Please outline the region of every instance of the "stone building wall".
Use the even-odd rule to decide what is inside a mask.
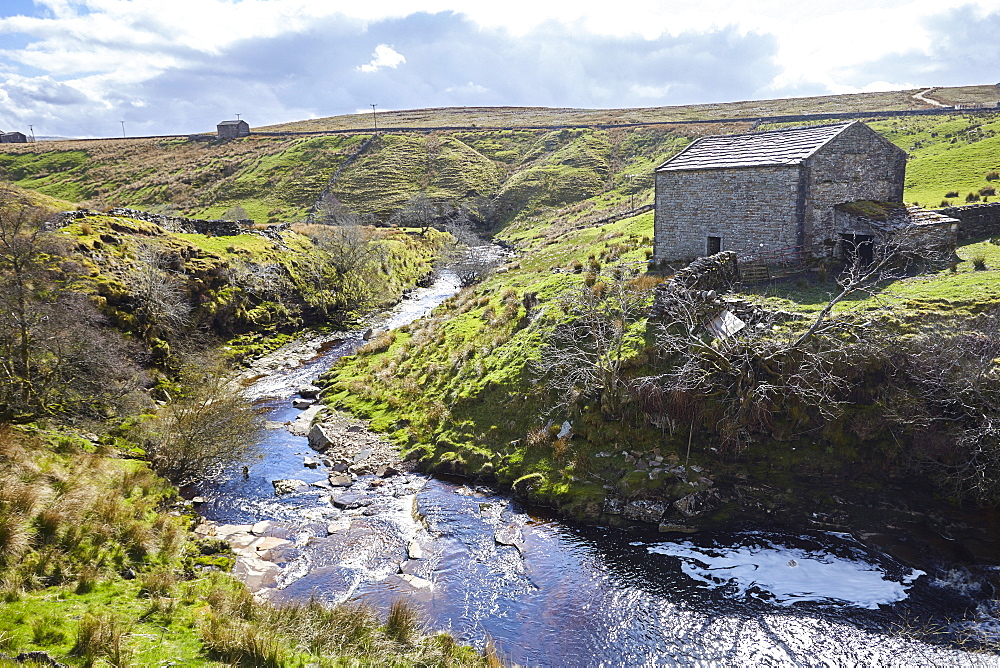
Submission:
[[[720,237],[720,251],[732,250],[741,256],[758,254],[762,248],[784,248],[799,245],[799,233],[796,215],[796,204],[799,187],[798,168],[794,166],[765,166],[715,170],[711,169],[667,171],[656,173],[656,206],[654,256],[657,260],[688,260],[708,254],[708,237]]]
[[[839,204],[862,200],[893,202],[902,202],[905,175],[906,153],[862,124],[853,124],[817,151],[802,166],[805,183],[803,209],[803,241],[807,254],[814,257],[828,256],[832,253],[840,234],[847,231],[838,228],[834,207]]]
[[[833,206],[859,200],[902,201],[907,154],[862,124],[852,124],[816,150],[812,156],[797,164],[673,170],[657,171],[656,176],[656,220],[654,230],[654,259],[668,261],[687,260],[721,250],[733,250],[741,257],[767,255],[800,247],[804,256],[828,256],[833,252],[840,233],[836,226]],[[718,237],[722,241],[718,248],[708,247],[708,237]]]
[[[218,139],[233,139],[250,135],[249,125],[244,120],[237,123],[221,123],[217,125],[217,131]]]

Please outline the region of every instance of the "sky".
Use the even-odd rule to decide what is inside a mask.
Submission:
[[[341,0],[1,0],[0,5],[0,130],[45,136],[91,137],[205,132],[239,113],[252,127],[367,111],[454,106],[531,106],[597,108],[649,107],[1000,82],[1000,3],[994,0],[622,0],[615,2],[524,0],[390,0],[346,3]]]

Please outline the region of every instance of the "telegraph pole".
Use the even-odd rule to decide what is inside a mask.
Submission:
[[[375,108],[378,105],[373,103],[373,104],[369,105],[372,107],[373,111],[373,118],[374,130],[377,134],[377,120]]]
[[[125,130],[125,122],[126,121],[122,120],[120,122],[122,126],[122,135],[124,139],[126,137]]]
[[[33,125],[30,125],[29,123],[29,127],[31,134],[32,139],[32,143],[36,142],[33,130]]]

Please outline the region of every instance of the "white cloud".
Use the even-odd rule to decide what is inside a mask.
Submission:
[[[446,93],[459,94],[481,95],[490,92],[491,89],[470,81],[461,86],[456,86],[448,87],[444,89]]]
[[[357,70],[363,72],[376,72],[380,69],[385,68],[390,68],[394,69],[400,65],[406,63],[406,58],[391,47],[385,44],[378,44],[375,49],[372,60],[368,63],[357,67]]]
[[[474,0],[389,0],[379,3],[332,3],[327,0],[172,0],[167,11],[162,0],[34,0],[34,16],[0,17],[0,128],[42,119],[55,125],[46,134],[103,134],[111,119],[146,125],[149,132],[195,132],[239,110],[255,125],[348,113],[374,102],[382,109],[458,105],[525,105],[607,107],[645,106],[992,82],[1000,56],[995,38],[1000,22],[994,0],[839,0],[835,3],[806,3],[790,0],[632,0],[626,4],[525,0],[491,3]]]

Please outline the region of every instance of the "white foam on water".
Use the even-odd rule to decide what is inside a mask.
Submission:
[[[827,603],[872,609],[906,599],[908,587],[925,572],[912,570],[898,581],[890,578],[880,566],[861,559],[851,559],[815,550],[789,547],[762,539],[757,544],[707,548],[699,547],[690,542],[662,543],[646,546],[649,552],[678,558],[686,575],[713,588],[732,587],[738,597],[752,596],[784,606],[804,601]]]

